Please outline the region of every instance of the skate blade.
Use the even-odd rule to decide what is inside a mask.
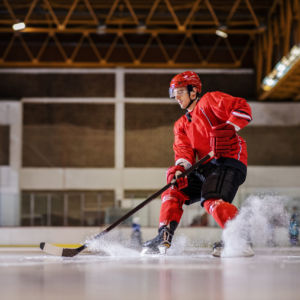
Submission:
[[[221,257],[221,252],[215,252],[215,251],[210,254],[214,257]]]
[[[159,251],[161,255],[166,255],[168,247],[164,246],[158,246]]]
[[[158,248],[159,252],[146,248],[143,248],[140,254],[142,256],[150,255],[155,256],[162,255],[166,255],[167,251],[167,249],[170,247],[167,245],[160,245],[162,246],[158,246]]]
[[[217,257],[221,257],[221,255],[223,250],[224,249],[220,247],[216,247],[215,250],[214,248],[211,254],[212,256]]]
[[[166,255],[167,251],[170,247],[170,244],[169,243],[165,243],[159,246],[158,247],[159,251],[161,255]]]

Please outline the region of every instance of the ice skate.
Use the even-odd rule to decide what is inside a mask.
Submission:
[[[223,241],[218,241],[220,242],[215,242],[213,245],[213,247],[212,256],[217,257],[221,257],[222,250],[224,249],[224,245]]]
[[[162,254],[162,255],[166,254],[168,248],[170,248],[173,235],[173,233],[167,226],[163,226],[159,228],[159,232],[157,236],[153,239],[145,242],[143,245],[143,249],[141,253],[141,255],[154,254]]]

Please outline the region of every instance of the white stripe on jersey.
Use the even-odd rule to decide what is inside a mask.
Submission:
[[[208,117],[205,113],[203,109],[201,108],[200,107],[201,111],[208,121],[211,127],[213,127],[213,126]]]
[[[240,113],[233,111],[232,114],[238,117],[244,118],[250,120],[252,120],[252,118],[248,115]]]
[[[230,125],[234,126],[235,130],[238,131],[241,129],[240,127],[233,123],[229,121],[225,122],[228,124],[232,124]]]

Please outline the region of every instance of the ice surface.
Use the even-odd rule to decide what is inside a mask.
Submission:
[[[272,234],[276,226],[285,226],[288,219],[284,209],[285,199],[274,195],[250,196],[240,211],[240,215],[224,230],[224,238],[228,252],[241,245],[240,238],[246,242],[250,237],[255,245],[255,256],[248,258],[219,258],[211,257],[211,248],[202,248],[191,245],[185,236],[176,235],[171,248],[165,256],[158,255],[142,257],[137,249],[131,249],[128,244],[116,231],[96,241],[90,242],[87,250],[72,258],[57,257],[46,255],[38,248],[12,249],[0,248],[0,271],[1,299],[17,300],[54,299],[90,300],[97,299],[113,299],[132,300],[136,299],[151,300],[155,299],[164,300],[195,299],[250,300],[256,299],[263,300],[299,300],[300,290],[300,247],[287,248],[273,247],[261,247],[267,245],[272,245]]]
[[[117,256],[85,253],[80,254],[72,258],[53,257],[45,254],[38,249],[0,249],[0,271],[1,299],[17,300],[56,299],[88,300],[93,299],[117,299],[128,300],[141,299],[150,300],[157,299],[161,300],[198,299],[251,300],[255,299],[264,300],[298,300],[300,293],[300,248],[257,248],[255,257],[248,258],[223,259],[211,257],[209,248],[191,247],[187,249],[184,239],[179,238],[178,245],[184,248],[183,253],[164,256],[148,257],[132,256],[132,252],[125,250],[118,246]]]

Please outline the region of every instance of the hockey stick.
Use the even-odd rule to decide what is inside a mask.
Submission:
[[[171,182],[150,196],[145,200],[123,216],[117,220],[103,231],[93,237],[90,241],[101,238],[104,235],[110,231],[143,207],[161,194],[177,182],[174,178]],[[39,247],[45,252],[49,254],[66,257],[72,257],[78,254],[84,250],[88,246],[88,242],[77,248],[66,248],[58,247],[53,244],[42,242]],[[177,177],[179,178],[184,177],[188,175],[209,159],[214,155],[213,151],[212,151],[197,162],[184,172]]]

